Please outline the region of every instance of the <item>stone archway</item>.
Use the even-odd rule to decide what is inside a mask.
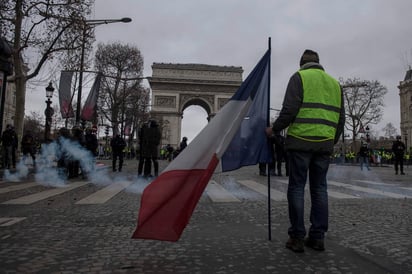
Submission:
[[[194,105],[201,106],[207,113],[209,121],[215,115],[241,85],[243,69],[241,67],[225,66],[217,66],[201,64],[175,64],[153,63],[152,68],[152,76],[149,81],[152,90],[151,103],[152,101],[151,117],[159,122],[162,130],[162,138],[161,145],[171,144],[175,148],[179,145],[181,138],[181,126],[183,111],[188,107]]]

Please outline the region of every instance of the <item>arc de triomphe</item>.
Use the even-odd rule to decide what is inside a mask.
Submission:
[[[152,76],[149,81],[152,91],[151,103],[152,101],[151,117],[159,122],[162,132],[162,138],[161,145],[171,144],[174,148],[178,147],[181,140],[181,122],[183,117],[183,113],[186,108],[193,105],[201,106],[207,113],[209,121],[215,115],[241,85],[243,69],[241,67],[225,66],[219,66],[200,64],[177,64],[153,63],[152,68]]]

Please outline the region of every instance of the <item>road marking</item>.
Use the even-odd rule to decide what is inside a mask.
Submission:
[[[400,188],[408,191],[412,191],[412,187],[398,187]]]
[[[391,192],[364,187],[357,186],[344,183],[342,183],[334,181],[328,181],[329,184],[332,185],[345,188],[350,189],[357,191],[365,192],[367,193],[380,195],[392,198],[403,198],[407,197],[408,198],[412,198],[412,196],[411,195],[403,194],[399,194]]]
[[[237,182],[261,194],[267,197],[268,195],[268,190],[266,185],[260,184],[254,181],[250,180],[239,180]],[[282,192],[277,190],[271,189],[270,193],[272,201],[273,200],[278,201],[282,201],[286,200],[286,194]]]
[[[210,199],[214,202],[240,202],[240,200],[233,195],[219,184],[212,180],[211,180],[206,187],[206,192]]]
[[[85,185],[89,182],[85,182],[81,181],[82,182],[75,182],[67,185],[67,186],[55,189],[52,189],[33,194],[14,199],[7,201],[6,201],[1,204],[17,204],[26,205],[34,203],[38,201],[46,199],[53,196],[58,195],[63,193]]]
[[[1,227],[10,226],[21,221],[22,221],[28,217],[1,217],[0,220],[0,225]]]
[[[122,182],[117,182],[113,183],[102,189],[88,196],[83,199],[75,203],[77,204],[102,204],[106,202],[127,187],[132,184],[132,181],[120,181]]]
[[[381,182],[372,181],[368,180],[355,180],[353,181],[364,183],[375,185],[381,185],[390,186],[394,186],[393,184],[389,184]]]
[[[14,191],[23,189],[28,188],[35,186],[39,185],[38,184],[34,182],[30,183],[27,183],[15,185],[13,185],[6,187],[0,188],[0,194]]]
[[[328,196],[338,199],[356,199],[360,198],[360,197],[344,193],[338,192],[328,189],[327,192],[328,192]],[[274,180],[280,182],[284,184],[288,184],[288,180],[284,180],[276,179]],[[306,191],[308,191],[308,184],[306,184],[305,187]]]

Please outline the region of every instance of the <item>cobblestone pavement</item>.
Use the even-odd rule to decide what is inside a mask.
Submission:
[[[411,235],[412,199],[412,167],[405,168],[407,175],[395,175],[392,167],[374,167],[369,171],[361,171],[358,166],[331,165],[329,173],[329,190],[337,196],[329,198],[330,210],[330,227],[326,239],[326,252],[318,252],[308,249],[302,254],[296,254],[284,248],[287,237],[288,220],[287,201],[283,198],[271,201],[271,240],[268,239],[268,204],[266,195],[239,182],[250,181],[267,186],[267,177],[258,176],[258,166],[245,167],[236,171],[214,175],[213,180],[239,200],[231,202],[216,202],[208,195],[203,195],[181,239],[176,243],[130,239],[135,228],[141,192],[148,182],[136,177],[137,160],[128,160],[122,173],[107,172],[104,185],[80,179],[70,179],[69,185],[79,184],[74,189],[53,195],[49,192],[61,189],[35,182],[33,175],[18,182],[11,182],[4,179],[0,182],[0,273],[222,273],[412,273],[412,239]],[[99,191],[117,182],[122,182],[127,186],[107,201],[99,203],[81,203]],[[287,177],[271,177],[271,187],[286,196]],[[310,199],[306,194],[306,208],[310,207]],[[50,194],[41,198],[35,196],[46,192]],[[162,161],[161,167],[167,166],[167,162]],[[111,165],[107,160],[100,164]]]

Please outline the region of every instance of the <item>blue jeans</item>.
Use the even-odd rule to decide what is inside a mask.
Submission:
[[[361,156],[360,159],[360,167],[362,171],[363,169],[364,164],[368,170],[370,170],[369,163],[369,157],[367,156]]]
[[[327,184],[326,177],[329,165],[330,156],[327,154],[320,154],[308,152],[300,152],[292,151],[288,154],[290,167],[289,182],[287,195],[288,201],[289,217],[291,226],[288,230],[289,236],[293,238],[304,238],[306,234],[304,219],[304,189],[309,171],[309,178],[311,201],[310,221],[311,225],[309,231],[309,237],[313,239],[323,239],[325,233],[328,229],[328,207]]]

